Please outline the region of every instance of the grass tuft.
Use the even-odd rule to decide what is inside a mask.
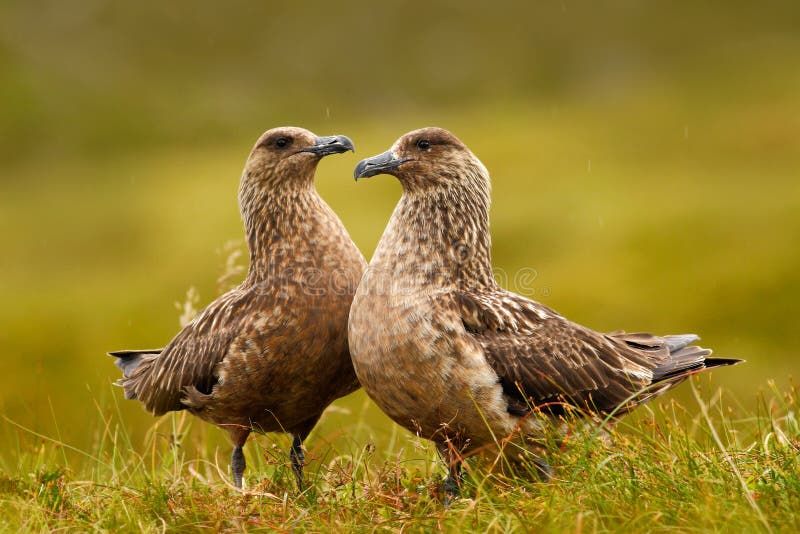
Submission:
[[[444,470],[430,444],[403,432],[382,441],[345,441],[314,435],[309,439],[308,489],[297,493],[288,458],[288,437],[278,436],[251,440],[245,491],[234,490],[227,479],[227,451],[203,447],[204,426],[192,429],[192,418],[180,413],[155,422],[143,443],[134,445],[114,412],[105,409],[94,423],[96,443],[91,451],[80,451],[56,439],[31,432],[15,423],[21,447],[15,472],[0,475],[0,514],[3,529],[160,531],[167,530],[334,530],[569,531],[790,531],[800,527],[796,511],[800,496],[800,428],[796,387],[780,392],[773,386],[759,398],[751,414],[723,391],[703,392],[709,382],[696,377],[692,382],[697,404],[688,406],[669,400],[649,405],[602,432],[576,430],[563,439],[542,442],[543,451],[555,474],[549,483],[540,482],[536,465],[527,461],[513,468],[489,454],[469,460],[463,498],[445,508],[441,483]],[[353,428],[371,431],[365,421],[355,421]]]

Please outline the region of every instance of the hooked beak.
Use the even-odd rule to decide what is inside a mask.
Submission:
[[[323,157],[329,155],[343,153],[347,151],[354,151],[354,146],[352,142],[348,137],[341,135],[332,136],[317,137],[313,146],[301,150],[298,152],[309,152],[319,157]]]
[[[363,160],[358,163],[354,170],[354,176],[356,181],[360,178],[365,178],[374,176],[380,174],[391,174],[404,163],[410,159],[398,159],[390,150],[380,154]]]

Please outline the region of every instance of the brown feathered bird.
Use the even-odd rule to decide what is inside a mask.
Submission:
[[[353,150],[353,143],[345,136],[318,137],[302,128],[284,127],[267,131],[258,140],[248,157],[239,186],[239,202],[250,251],[250,268],[242,284],[211,303],[162,350],[112,352],[125,377],[116,383],[124,388],[126,398],[139,400],[155,416],[184,409],[204,420],[228,430],[234,446],[231,463],[234,485],[241,487],[245,461],[242,448],[250,432],[286,431],[294,436],[290,457],[299,487],[303,487],[303,441],[315,425],[325,408],[334,400],[358,389],[347,345],[346,324],[353,293],[367,264],[337,216],[318,194],[313,184],[316,166],[324,156]]]
[[[567,320],[550,308],[499,287],[492,274],[489,227],[490,183],[487,169],[458,138],[441,128],[426,128],[403,135],[387,152],[360,162],[355,169],[355,179],[391,173],[402,183],[403,193],[358,288],[350,312],[348,341],[357,375],[368,395],[396,422],[423,437],[434,441],[451,469],[444,486],[449,495],[458,495],[461,456],[517,433],[525,438],[542,434],[542,420],[530,414],[557,416],[574,407],[586,414],[622,414],[679,383],[696,371],[734,363],[738,360],[708,358],[712,351],[694,345],[697,335],[657,336],[648,334],[600,333]],[[549,475],[549,466],[538,460],[543,475]]]

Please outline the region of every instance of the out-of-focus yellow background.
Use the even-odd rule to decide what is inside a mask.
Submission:
[[[348,134],[358,152],[323,160],[316,184],[368,259],[401,192],[394,180],[385,176],[354,184],[351,171],[359,159],[383,151],[404,131],[434,124],[453,130],[493,173],[493,259],[508,285],[593,328],[700,334],[719,355],[745,357],[747,364],[713,373],[713,384],[732,390],[743,405],[753,404],[770,379],[784,386],[798,370],[798,303],[800,299],[800,6],[795,2],[452,2],[215,2],[207,1],[150,3],[85,0],[0,3],[0,272],[2,369],[0,443],[14,454],[34,446],[11,421],[80,448],[95,440],[100,416],[118,401],[122,422],[136,438],[153,424],[149,416],[109,385],[119,374],[106,350],[163,346],[179,330],[175,304],[194,285],[203,305],[215,297],[226,257],[225,244],[243,236],[235,197],[241,168],[253,142],[265,129],[291,123],[321,134]],[[389,422],[359,394],[342,401],[317,431],[318,437],[334,432],[349,410],[366,414],[374,432],[392,432]]]

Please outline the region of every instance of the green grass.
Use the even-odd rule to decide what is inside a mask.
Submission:
[[[594,428],[569,435],[563,442],[549,444],[547,454],[556,476],[545,484],[523,466],[510,470],[491,469],[496,457],[470,459],[463,497],[448,508],[441,504],[443,468],[430,445],[398,429],[376,441],[367,437],[376,432],[361,416],[349,416],[342,428],[350,437],[343,443],[317,431],[308,439],[310,487],[298,494],[288,463],[286,436],[252,438],[246,448],[249,464],[244,492],[233,489],[227,479],[227,447],[210,448],[206,439],[207,425],[196,423],[203,431],[189,431],[196,421],[184,414],[166,416],[153,425],[145,438],[137,443],[125,430],[117,407],[97,407],[98,413],[85,419],[95,438],[91,449],[79,450],[53,436],[35,434],[19,428],[17,465],[5,465],[0,480],[0,528],[5,531],[102,530],[125,531],[243,530],[342,531],[516,531],[520,532],[673,531],[795,531],[800,525],[796,503],[800,502],[800,424],[795,416],[799,407],[796,389],[760,396],[753,412],[700,377],[684,387],[694,392],[694,401],[686,406],[669,400],[646,406],[613,428],[603,440]]]

